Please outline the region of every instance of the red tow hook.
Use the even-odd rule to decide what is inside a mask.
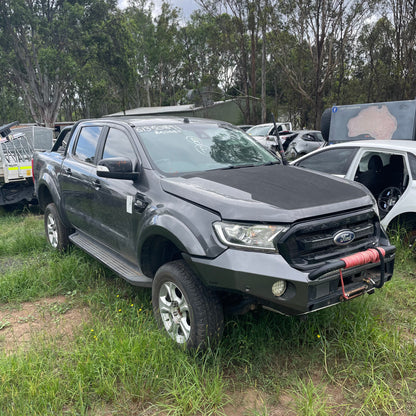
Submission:
[[[340,259],[345,265],[343,268],[346,269],[371,263],[375,263],[380,262],[380,282],[377,284],[373,283],[373,287],[380,288],[384,285],[385,269],[384,261],[385,251],[383,248],[379,247],[377,248],[370,248],[365,251],[354,254]],[[342,273],[342,268],[339,268],[342,291],[342,297],[346,300],[352,299],[354,297],[361,295],[368,286],[363,286],[351,292],[347,293],[345,291],[344,283]]]

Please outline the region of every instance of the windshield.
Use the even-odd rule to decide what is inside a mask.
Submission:
[[[260,126],[255,126],[247,130],[247,134],[248,133],[254,136],[264,136],[268,135],[270,130],[271,130],[272,125],[258,125]]]
[[[277,158],[241,131],[225,125],[184,123],[180,125],[174,124],[138,126],[136,130],[152,162],[157,169],[165,173],[180,173],[246,166],[251,165],[259,165],[271,163],[279,163]]]

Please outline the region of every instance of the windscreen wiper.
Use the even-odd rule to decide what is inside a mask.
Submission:
[[[260,165],[250,164],[234,165],[229,165],[219,169],[222,169],[220,170],[234,169],[250,167],[258,166]]]

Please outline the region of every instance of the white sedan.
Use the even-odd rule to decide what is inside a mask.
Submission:
[[[276,123],[277,133],[275,128],[274,123],[269,123],[257,125],[250,127],[246,132],[266,148],[276,151],[277,147],[277,134],[279,135],[283,145],[286,135],[292,134],[292,124],[289,122],[282,123]]]
[[[333,145],[315,151],[292,162],[293,165],[335,175],[364,184],[372,193],[376,199],[380,214],[382,225],[387,229],[397,229],[398,225],[405,227],[409,231],[416,236],[416,142],[409,140],[362,140]]]

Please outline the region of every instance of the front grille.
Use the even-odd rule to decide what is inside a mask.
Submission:
[[[307,271],[313,268],[318,267],[329,260],[338,259],[359,251],[376,246],[378,242],[380,234],[379,220],[372,208],[364,211],[347,213],[340,215],[321,218],[295,224],[283,237],[278,243],[277,247],[279,251],[289,264],[298,269]],[[354,232],[355,236],[354,240],[349,244],[341,246],[334,243],[334,235],[343,230],[349,230]]]

